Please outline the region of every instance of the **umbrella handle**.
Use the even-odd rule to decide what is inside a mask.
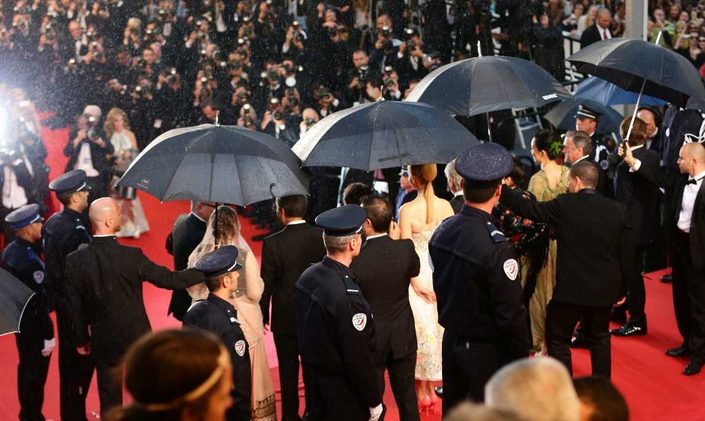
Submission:
[[[634,122],[638,111],[641,98],[645,87],[646,79],[644,79],[637,100],[633,113],[628,130],[627,134],[625,139],[622,140],[627,141],[628,141],[630,137],[633,127]]]

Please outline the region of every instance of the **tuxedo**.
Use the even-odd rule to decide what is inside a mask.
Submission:
[[[674,244],[672,256],[673,294],[674,310],[679,331],[684,340],[684,344],[693,354],[692,358],[705,363],[705,285],[702,281],[705,277],[705,189],[703,180],[697,181],[693,187],[688,186],[689,177],[666,172],[641,164],[638,169],[637,173],[670,192],[668,196],[665,223],[674,236]],[[684,207],[691,208],[690,221],[687,233],[679,223],[679,218]],[[700,179],[704,176],[700,173],[696,178]]]
[[[457,214],[462,208],[465,203],[464,195],[460,194],[453,197],[450,201],[451,206],[455,214]]]
[[[288,224],[280,231],[265,238],[263,244],[261,275],[264,282],[264,290],[260,303],[264,324],[270,323],[270,299],[272,308],[271,323],[279,365],[279,374],[281,383],[283,420],[297,419],[299,408],[298,388],[299,356],[299,348],[297,332],[295,294],[295,284],[303,272],[312,264],[321,261],[326,252],[323,243],[321,229],[303,222]]]
[[[151,330],[144,303],[141,283],[146,280],[161,288],[184,288],[203,281],[203,275],[193,269],[175,273],[152,262],[137,248],[120,245],[114,236],[94,237],[91,244],[67,255],[65,279],[66,312],[72,328],[71,333],[76,345],[91,344],[91,353],[96,363],[101,412],[104,413],[113,406],[122,404],[121,380],[114,377],[113,371],[131,344]]]
[[[585,48],[589,45],[603,40],[603,36],[600,32],[606,31],[609,35],[606,39],[611,38],[611,33],[609,29],[603,29],[596,24],[595,24],[585,30],[582,35],[580,40],[581,48]]]
[[[174,258],[174,270],[180,270],[186,269],[189,256],[202,240],[205,234],[207,225],[206,222],[191,212],[190,214],[183,214],[178,217],[166,241],[166,249]],[[168,309],[168,314],[173,314],[176,319],[182,321],[184,316],[191,304],[191,297],[185,289],[175,289],[172,294]]]
[[[524,200],[520,194],[504,187],[501,198],[501,202],[517,213],[532,220],[551,224],[554,228],[557,240],[557,258],[556,283],[552,299],[547,310],[546,331],[548,354],[563,362],[572,373],[571,355],[569,344],[576,323],[582,316],[584,329],[591,347],[590,351],[593,364],[593,373],[609,377],[611,372],[609,321],[610,309],[620,293],[622,283],[632,272],[634,244],[626,207],[597,193],[592,189],[584,189],[577,193],[562,194],[550,201],[540,202]]]
[[[377,346],[376,363],[378,367],[378,379],[380,387],[384,390],[384,369],[388,368],[390,381],[402,421],[419,419],[416,395],[414,388],[414,375],[417,345],[413,313],[409,301],[409,284],[412,277],[418,276],[420,269],[420,261],[411,240],[392,240],[387,234],[367,239],[358,256],[352,262],[351,269],[357,277],[357,281],[372,309],[375,322]]]
[[[627,304],[631,322],[645,325],[645,290],[642,272],[644,268],[644,255],[646,248],[656,237],[659,225],[660,205],[659,199],[660,193],[657,187],[642,177],[630,171],[626,162],[622,161],[617,167],[615,175],[614,188],[616,200],[626,206],[628,216],[634,231],[635,252],[631,275],[625,279],[627,288],[628,299]],[[659,167],[659,158],[657,153],[642,146],[632,150],[635,158],[639,159],[645,167],[649,167],[650,171],[656,171]]]

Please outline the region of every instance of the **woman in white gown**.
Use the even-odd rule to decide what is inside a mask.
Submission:
[[[233,208],[222,204],[210,217],[204,238],[189,257],[188,266],[192,267],[200,257],[223,245],[235,245],[239,251],[237,262],[243,266],[238,282],[238,289],[230,301],[237,311],[237,316],[248,344],[252,368],[252,421],[276,421],[276,414],[274,389],[264,344],[264,328],[261,310],[259,304],[264,288],[257,260],[247,242],[240,234],[240,227],[237,214]],[[207,298],[208,292],[204,283],[192,286],[188,290],[194,301]],[[214,231],[217,216],[217,225]]]
[[[421,262],[420,275],[412,279],[409,294],[410,303],[414,316],[418,345],[415,375],[417,382],[417,393],[419,405],[422,411],[434,412],[439,403],[433,389],[434,382],[442,380],[442,343],[443,329],[438,323],[438,317],[433,289],[432,271],[429,262],[428,243],[435,229],[441,221],[454,214],[449,202],[435,196],[432,183],[437,174],[437,164],[425,164],[409,166],[410,181],[418,193],[417,197],[400,208],[399,215],[400,234],[402,239],[411,238]]]

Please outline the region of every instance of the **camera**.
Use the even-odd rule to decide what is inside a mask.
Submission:
[[[86,114],[88,127],[86,132],[86,136],[91,140],[95,141],[100,137],[100,133],[97,127],[98,123],[98,119],[92,115]]]
[[[280,111],[276,110],[278,111],[274,111],[272,115],[274,120],[284,120],[284,114]]]
[[[410,41],[406,41],[406,49],[410,51],[414,49],[416,45],[414,41],[408,40]]]
[[[304,122],[307,127],[309,127],[316,123],[314,119],[308,118],[309,119],[305,119]]]
[[[393,88],[397,86],[397,84],[395,80],[391,78],[386,78],[384,81],[384,85],[388,90]]]
[[[252,108],[252,106],[248,103],[247,103],[243,105],[243,109],[247,112],[249,112]]]
[[[391,28],[387,26],[384,26],[381,32],[384,37],[387,38],[391,36]]]

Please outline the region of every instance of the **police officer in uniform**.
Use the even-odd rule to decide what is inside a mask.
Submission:
[[[323,421],[331,420],[346,421],[381,420],[383,415],[382,394],[378,381],[374,362],[375,334],[371,310],[349,268],[353,258],[359,254],[362,241],[362,225],[366,218],[366,211],[359,206],[347,205],[324,212],[315,219],[316,224],[324,229],[323,239],[327,254],[322,261],[311,266],[302,274],[296,284],[296,304],[299,344],[303,367],[308,379],[307,392],[312,394],[308,420]]]
[[[71,328],[65,313],[64,276],[65,259],[67,255],[78,249],[80,245],[91,242],[90,225],[82,213],[88,206],[89,187],[86,182],[86,173],[82,170],[71,170],[51,182],[48,188],[54,191],[64,208],[50,217],[42,229],[42,239],[46,263],[46,285],[50,307],[56,310],[59,344],[60,398],[61,418],[68,420],[86,420],[85,400],[94,368],[94,363],[91,356],[84,356],[79,354],[70,336]]]
[[[429,252],[434,269],[433,278],[440,324],[445,328],[442,347],[443,359],[443,413],[447,414],[452,407],[466,399],[483,401],[485,383],[502,366],[514,360],[528,356],[530,345],[517,254],[507,241],[491,214],[500,197],[502,179],[510,173],[513,161],[511,156],[502,146],[495,144],[482,144],[470,148],[459,155],[456,161],[456,170],[464,179],[465,204],[459,213],[447,219],[437,227],[429,244]]]
[[[44,420],[42,409],[44,398],[44,388],[48,371],[51,353],[55,345],[54,333],[44,289],[44,264],[40,257],[40,243],[43,218],[39,214],[39,205],[31,204],[20,207],[6,216],[5,221],[14,232],[15,238],[2,253],[1,266],[23,282],[28,287],[35,292],[24,311],[20,326],[20,331],[16,336],[19,359],[17,381],[20,406],[19,420],[24,421]]]
[[[234,387],[232,391],[233,405],[228,411],[226,417],[227,421],[247,421],[251,419],[251,372],[249,348],[237,317],[237,311],[228,300],[238,288],[239,270],[243,267],[236,262],[238,254],[237,246],[227,245],[205,255],[195,263],[194,269],[203,273],[206,278],[205,282],[210,292],[208,298],[197,303],[184,315],[184,326],[190,326],[209,331],[217,335],[223,342],[230,354],[233,368],[233,379]]]

